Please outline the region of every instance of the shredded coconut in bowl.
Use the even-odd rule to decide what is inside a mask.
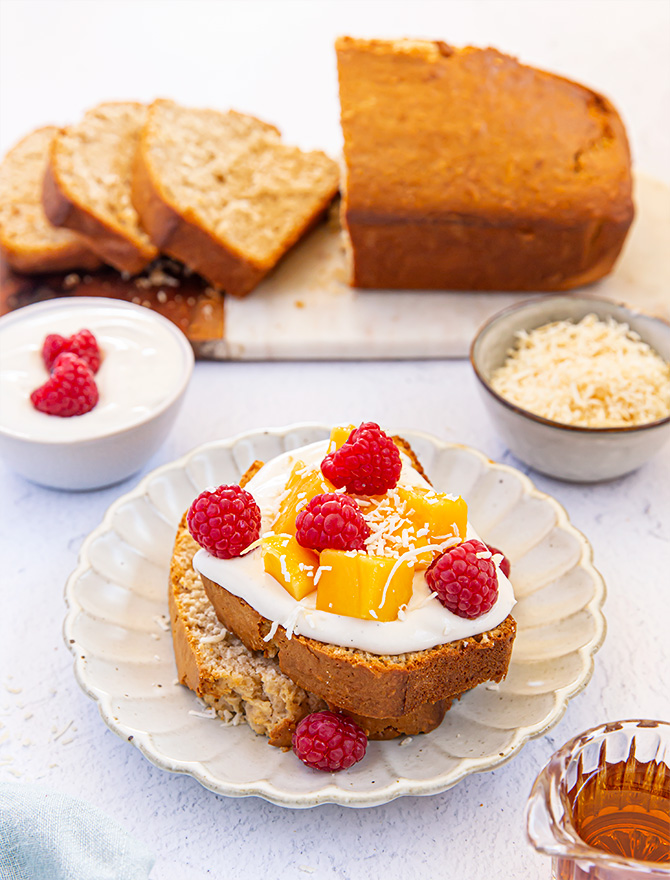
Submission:
[[[516,346],[508,352],[507,361],[492,375],[490,383],[494,391],[515,405],[548,419],[565,424],[596,428],[627,427],[649,423],[670,416],[670,364],[664,360],[627,325],[610,318],[603,322],[593,313],[576,323],[567,320],[550,323],[529,331],[518,331]]]

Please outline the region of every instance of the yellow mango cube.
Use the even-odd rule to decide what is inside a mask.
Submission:
[[[392,558],[373,556],[357,551],[344,551],[325,549],[320,555],[320,568],[318,576],[316,604],[317,609],[346,616],[383,621],[397,620],[400,607],[407,604],[411,598],[414,568],[406,562],[401,563],[390,577],[397,560]]]
[[[409,539],[418,548],[441,543],[450,537],[457,536],[462,539],[466,537],[467,521],[467,503],[461,498],[453,499],[442,493],[438,493],[431,489],[398,487],[398,496],[405,505],[405,517],[411,521],[414,530]],[[432,551],[428,551],[417,558],[417,567],[424,568],[432,561]]]
[[[261,542],[261,549],[265,571],[274,577],[298,602],[315,589],[314,579],[319,563],[319,556],[314,552],[301,546],[293,536],[286,534],[265,535]]]
[[[313,469],[307,468],[303,461],[296,461],[287,482],[285,496],[280,505],[278,516],[272,525],[272,531],[285,534],[296,535],[295,520],[297,515],[309,502],[315,495],[334,491],[334,487],[325,478],[319,469]]]
[[[350,435],[355,429],[355,425],[351,424],[347,426],[336,426],[331,430],[330,441],[328,448],[329,453],[333,452],[341,448],[348,439]]]

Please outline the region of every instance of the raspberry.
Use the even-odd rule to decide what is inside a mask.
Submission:
[[[511,565],[509,560],[500,550],[495,547],[491,545],[486,545],[490,551],[493,556],[498,555],[502,555],[502,560],[498,563],[500,571],[508,578],[509,578],[511,571]]]
[[[383,494],[396,485],[400,475],[402,465],[399,451],[392,439],[382,431],[376,423],[369,422],[362,424],[352,432],[346,442],[337,450],[325,457],[321,465],[322,474],[337,488],[345,487],[350,494],[367,495]]]
[[[458,616],[471,619],[476,618],[488,612],[497,599],[498,587],[495,567],[489,555],[489,548],[478,540],[469,540],[447,550],[438,557],[426,571],[426,580],[429,586],[437,595],[442,604],[450,611]],[[478,554],[486,553],[486,558],[478,558]]]
[[[293,736],[292,743],[293,750],[299,759],[308,766],[318,770],[335,771],[347,769],[364,757],[367,746],[367,738],[364,731],[349,718],[341,714],[326,710],[309,714],[300,721]]]
[[[307,548],[319,551],[326,549],[347,550],[365,550],[365,541],[372,532],[355,500],[343,494],[335,493],[325,493],[313,497],[308,504],[296,517],[296,536],[298,543]]]
[[[42,356],[47,370],[51,370],[56,359],[61,353],[68,352],[76,355],[85,362],[93,374],[98,371],[101,359],[100,352],[95,336],[88,329],[83,329],[67,338],[57,334],[50,334],[45,339],[42,350]]]
[[[98,390],[92,373],[84,361],[74,354],[66,352],[58,356],[53,365],[51,376],[44,384],[32,392],[31,401],[36,409],[46,414],[63,417],[71,417],[85,414],[94,408],[99,398]]]
[[[227,559],[240,556],[245,549],[260,536],[261,514],[258,505],[251,494],[237,485],[222,485],[213,491],[207,490],[201,493],[192,504],[187,515],[187,522],[191,534],[197,543],[215,557]]]

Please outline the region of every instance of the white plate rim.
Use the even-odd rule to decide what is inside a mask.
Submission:
[[[312,792],[290,792],[265,779],[249,785],[219,780],[201,763],[171,759],[155,749],[147,737],[114,717],[109,702],[112,695],[100,690],[87,677],[81,654],[82,648],[75,639],[74,628],[78,615],[86,613],[74,594],[78,579],[91,568],[87,554],[94,541],[109,531],[116,511],[131,500],[146,496],[148,488],[155,479],[172,470],[185,468],[192,458],[210,450],[233,446],[241,441],[248,442],[269,434],[281,437],[300,431],[322,430],[326,437],[331,426],[309,422],[300,422],[285,426],[255,429],[199,445],[177,459],[162,465],[150,472],[133,488],[115,500],[107,509],[100,524],[87,536],[80,548],[77,565],[66,582],[64,594],[67,610],[63,626],[63,635],[66,646],[74,656],[74,673],[79,686],[97,705],[103,721],[115,734],[137,747],[148,760],[162,770],[191,776],[206,788],[218,794],[233,797],[258,796],[280,806],[295,808],[307,808],[330,803],[351,807],[369,807],[387,803],[399,797],[431,795],[446,791],[473,773],[492,770],[512,759],[528,741],[541,735],[560,721],[570,700],[584,689],[592,677],[596,655],[606,636],[606,624],[603,609],[607,591],[603,577],[593,564],[592,548],[583,534],[571,523],[564,507],[551,496],[537,489],[527,476],[512,466],[493,461],[479,451],[467,445],[444,441],[431,434],[411,429],[394,429],[390,432],[404,437],[411,442],[413,437],[440,449],[451,447],[464,450],[478,458],[486,468],[511,473],[521,482],[525,495],[542,500],[554,509],[557,518],[556,527],[576,537],[581,549],[580,559],[576,566],[588,570],[594,585],[593,597],[581,610],[589,612],[595,627],[591,639],[575,651],[582,663],[582,673],[574,683],[554,690],[553,709],[538,723],[516,729],[514,738],[502,754],[473,759],[462,758],[457,772],[440,773],[428,780],[399,779],[380,790],[345,792],[331,784],[320,785]]]

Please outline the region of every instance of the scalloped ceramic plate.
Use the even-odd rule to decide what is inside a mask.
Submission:
[[[536,490],[528,478],[509,466],[493,463],[475,450],[414,432],[400,432],[411,444],[437,489],[463,495],[468,502],[470,519],[485,540],[503,549],[512,563],[512,580],[518,602],[513,613],[519,625],[509,672],[503,684],[478,686],[453,706],[438,729],[427,735],[370,744],[364,761],[344,773],[326,774],[306,768],[290,753],[274,749],[245,725],[227,726],[206,714],[192,692],[175,683],[176,672],[168,623],[167,584],[173,537],[182,514],[202,488],[236,481],[254,459],[267,460],[287,450],[327,437],[330,429],[316,425],[299,425],[247,434],[201,446],[174,463],[159,468],[111,506],[99,527],[84,541],[78,565],[65,587],[69,609],[64,628],[65,641],[75,657],[75,674],[83,690],[96,701],[108,727],[140,749],[150,761],[165,770],[190,774],[207,788],[227,796],[259,796],[280,805],[301,809],[328,802],[359,807],[381,804],[403,795],[427,795],[447,790],[469,774],[494,768],[516,754],[527,740],[544,732],[561,718],[569,699],[585,687],[592,673],[593,657],[606,634],[601,608],[606,593],[602,578],[592,565],[590,544],[569,522],[565,511],[554,499]]]

